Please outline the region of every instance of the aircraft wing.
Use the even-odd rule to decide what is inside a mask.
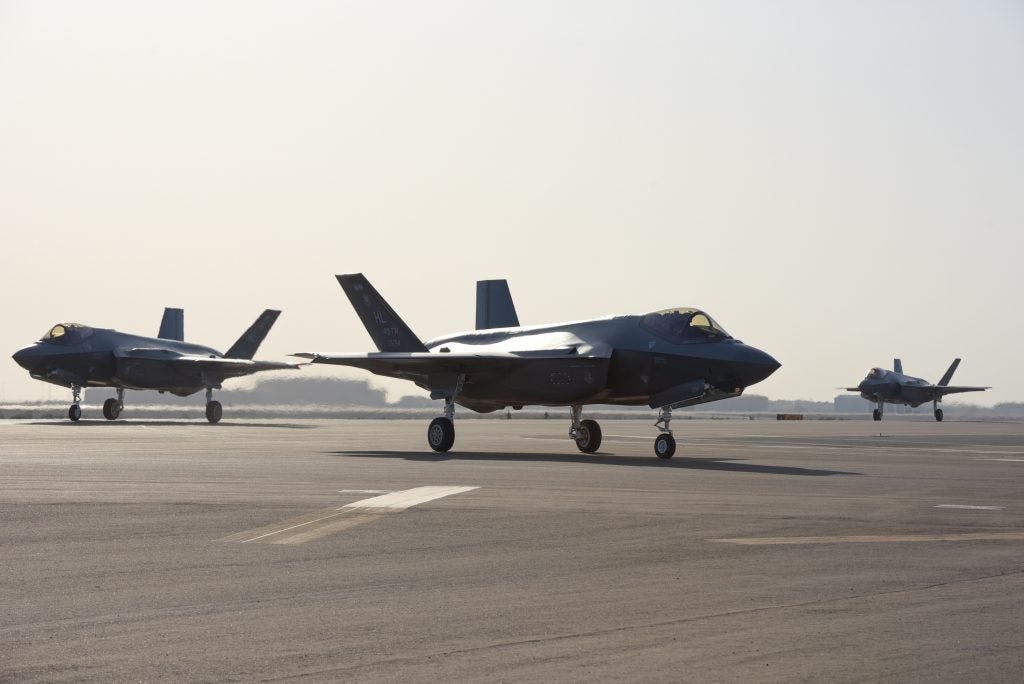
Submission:
[[[134,361],[144,363],[158,363],[181,369],[193,369],[199,372],[214,374],[227,378],[246,375],[261,371],[298,368],[301,364],[281,362],[259,361],[244,359],[181,354],[171,350],[156,348],[117,349],[114,356],[120,361]]]
[[[604,356],[576,354],[574,350],[557,349],[517,352],[454,353],[410,352],[332,353],[303,352],[292,354],[297,357],[310,359],[313,364],[317,363],[348,366],[364,369],[379,375],[423,382],[431,375],[443,373],[462,373],[475,375],[512,373],[536,362],[582,362],[608,359]]]
[[[947,394],[989,390],[991,387],[979,387],[957,386],[948,386],[936,385],[929,388],[937,396],[943,396]]]

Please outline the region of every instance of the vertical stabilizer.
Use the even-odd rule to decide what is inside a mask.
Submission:
[[[279,310],[271,310],[267,309],[259,317],[245,332],[225,354],[225,358],[252,359],[260,345],[281,313]]]
[[[483,280],[477,282],[476,303],[476,330],[499,328],[518,327],[520,323],[511,296],[507,281],[503,279]]]
[[[184,341],[184,334],[183,309],[179,308],[169,308],[165,308],[159,331],[157,337],[163,339],[179,341]]]
[[[961,361],[961,358],[956,358],[946,372],[939,381],[938,384],[940,386],[947,386],[951,380],[956,369]]]
[[[380,352],[427,352],[427,348],[369,282],[362,273],[335,276]]]
[[[903,370],[902,363],[901,359],[895,357],[894,361],[894,365],[893,369],[895,373],[903,374]]]

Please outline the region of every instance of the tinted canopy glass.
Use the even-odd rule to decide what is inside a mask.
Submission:
[[[85,337],[92,333],[92,329],[86,327],[75,323],[60,323],[53,326],[41,339],[41,341],[58,343],[67,342]]]
[[[689,308],[676,308],[663,310],[646,314],[641,318],[641,325],[666,340],[675,343],[722,340],[730,337],[726,331],[706,313],[697,309]]]

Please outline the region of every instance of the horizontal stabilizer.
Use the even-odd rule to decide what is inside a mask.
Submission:
[[[165,308],[159,331],[157,337],[163,339],[179,341],[184,341],[184,324],[183,319],[184,313],[182,308],[171,308]]]
[[[362,273],[335,276],[379,351],[384,352],[427,352],[427,348],[369,282]]]
[[[503,279],[497,280],[483,280],[477,282],[476,303],[476,330],[501,328],[518,327],[520,323],[511,296],[507,281]]]
[[[946,372],[942,377],[937,384],[940,386],[947,386],[952,379],[953,375],[961,361],[961,358],[956,358]]]
[[[281,311],[267,309],[259,317],[245,332],[225,354],[225,358],[238,359],[252,359],[261,344],[279,316]]]

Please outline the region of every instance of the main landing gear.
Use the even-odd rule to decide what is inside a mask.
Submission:
[[[662,407],[659,411],[658,419],[654,425],[657,427],[661,434],[655,440],[654,448],[656,456],[661,459],[668,459],[673,457],[676,449],[676,443],[670,428],[670,424],[672,416],[672,411],[671,407]]]
[[[602,433],[599,424],[593,420],[581,420],[582,410],[582,405],[571,405],[570,410],[571,424],[569,435],[575,442],[579,450],[584,453],[594,453],[599,449],[602,439]]]
[[[206,419],[212,424],[216,424],[221,420],[223,413],[223,409],[220,402],[212,399],[212,388],[206,388]]]
[[[427,436],[428,443],[432,450],[441,453],[449,451],[454,444],[455,438],[454,418],[455,408],[455,399],[461,390],[466,376],[460,374],[457,379],[455,387],[449,396],[444,396],[444,416],[433,419],[428,427]]]
[[[80,420],[82,414],[81,405],[81,392],[82,388],[74,384],[71,389],[73,393],[73,402],[68,411],[68,417],[72,422],[76,422]]]
[[[936,421],[941,422],[944,416],[942,409],[938,408],[938,401],[937,399],[933,401],[934,416]]]
[[[105,418],[112,421],[117,419],[124,408],[124,388],[117,388],[117,398],[109,398],[105,400],[102,411]]]

